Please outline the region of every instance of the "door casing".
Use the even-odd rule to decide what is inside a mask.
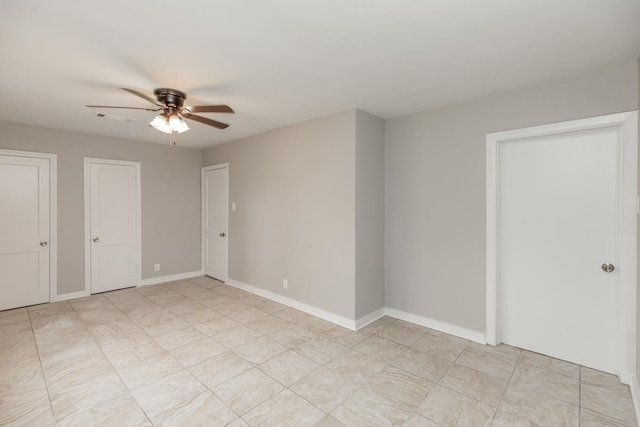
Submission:
[[[125,161],[95,158],[85,158],[84,163],[84,216],[85,260],[85,287],[84,291],[85,295],[91,295],[91,200],[90,196],[91,184],[91,164],[98,164],[115,165],[135,167],[137,176],[136,185],[137,208],[136,216],[137,238],[137,249],[136,247],[138,270],[137,268],[136,287],[141,286],[142,278],[142,237],[141,233],[142,229],[141,210],[141,165],[139,162]]]
[[[57,293],[57,154],[12,150],[0,149],[0,155],[33,158],[47,159],[49,162],[49,189],[50,193],[49,204],[49,259],[50,263],[49,272],[49,298],[51,303],[59,300]]]
[[[487,196],[486,235],[486,340],[489,345],[501,344],[499,310],[499,286],[498,267],[499,263],[498,240],[498,207],[500,193],[498,183],[498,167],[499,145],[512,140],[608,127],[619,127],[622,135],[622,153],[618,156],[620,175],[619,204],[618,252],[620,256],[618,307],[618,331],[619,379],[626,384],[630,384],[632,376],[636,374],[636,277],[637,260],[636,256],[637,226],[637,174],[638,162],[637,158],[638,146],[637,111],[634,111],[508,131],[488,134],[486,138],[486,192]]]
[[[225,209],[227,213],[225,228],[228,237],[225,240],[225,250],[226,254],[225,267],[225,277],[223,278],[225,282],[228,278],[229,250],[228,244],[229,240],[229,177],[230,175],[228,162],[204,167],[201,170],[201,271],[205,272],[206,252],[206,204],[207,198],[206,189],[204,184],[205,180],[205,172],[217,169],[226,169],[227,177],[227,186],[226,191],[227,197]]]

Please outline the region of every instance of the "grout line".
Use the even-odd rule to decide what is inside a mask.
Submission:
[[[44,383],[51,412],[51,415],[57,424],[57,421],[53,410],[49,388],[49,387],[44,371],[42,364],[42,359],[40,355],[40,350],[36,338],[30,311],[28,309],[27,312],[31,329],[31,333],[33,337],[34,343],[35,346],[39,364],[40,365],[42,378]]]

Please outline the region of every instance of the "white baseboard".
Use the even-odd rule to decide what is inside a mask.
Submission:
[[[63,301],[80,298],[85,297],[90,295],[90,292],[88,292],[84,290],[76,292],[59,295],[56,296],[54,301],[50,301],[52,302],[56,302]]]
[[[638,379],[636,375],[632,375],[629,386],[630,386],[631,394],[637,420],[640,427],[640,387],[638,383]]]
[[[184,273],[180,273],[171,275],[161,276],[141,280],[140,286],[144,286],[153,285],[161,283],[179,280],[183,280],[201,276],[205,273],[201,270],[197,270],[199,271],[195,271]]]
[[[383,307],[362,317],[356,320],[355,325],[355,329],[358,330],[363,328],[381,318],[386,314],[386,309]]]
[[[395,309],[386,308],[385,312],[388,316],[423,326],[472,341],[483,344],[486,344],[485,334],[481,332],[471,330],[444,322],[436,320]]]
[[[225,283],[229,285],[282,304],[286,305],[290,307],[307,313],[340,326],[353,330],[356,330],[356,322],[343,316],[332,313],[314,306],[309,305],[288,297],[283,296],[270,291],[229,278]]]

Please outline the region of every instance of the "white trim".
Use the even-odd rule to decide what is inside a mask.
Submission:
[[[635,360],[636,346],[636,267],[637,263],[636,250],[637,238],[635,204],[637,192],[637,112],[627,112],[615,114],[495,133],[486,135],[486,195],[487,199],[486,236],[486,339],[489,344],[496,345],[500,343],[498,311],[499,303],[498,278],[498,219],[497,208],[499,200],[499,174],[498,165],[499,143],[518,139],[616,126],[621,129],[623,153],[620,157],[621,179],[621,209],[619,263],[626,268],[620,268],[618,320],[619,352],[620,359],[618,376],[622,382],[627,383],[636,372]]]
[[[388,316],[426,327],[459,337],[482,344],[486,344],[485,335],[484,333],[468,329],[455,325],[418,315],[387,307],[385,311]]]
[[[70,293],[59,295],[56,297],[55,301],[51,302],[56,302],[70,300],[90,296],[90,293],[86,292],[85,290],[81,291]]]
[[[343,316],[332,313],[324,310],[278,294],[229,278],[225,283],[231,286],[288,306],[312,315],[335,324],[356,331],[356,322]]]
[[[387,308],[383,307],[368,314],[356,320],[355,325],[355,330],[359,330],[363,328],[381,318],[386,315],[386,309]]]
[[[630,380],[630,384],[629,384],[631,392],[632,399],[638,424],[640,427],[640,387],[638,383],[638,379],[635,375],[631,375]]]
[[[200,270],[196,271],[175,274],[144,279],[141,281],[139,286],[145,286],[158,284],[173,281],[189,279],[202,276],[205,274]]]
[[[142,178],[140,162],[106,159],[84,157],[84,229],[85,251],[85,286],[84,291],[91,295],[91,254],[90,250],[91,246],[91,228],[90,219],[91,215],[90,182],[91,182],[90,169],[90,164],[98,164],[128,166],[135,167],[136,171],[137,210],[136,214],[137,238],[137,259],[138,266],[135,286],[140,286],[142,279],[142,235],[141,182]]]
[[[49,206],[49,287],[49,301],[53,302],[57,300],[57,202],[57,154],[14,150],[0,149],[0,155],[19,157],[36,158],[49,160],[49,184],[50,189]]]
[[[206,222],[205,213],[206,211],[205,206],[206,198],[204,182],[205,178],[205,172],[218,169],[226,169],[226,181],[227,185],[226,194],[226,210],[227,214],[225,227],[226,231],[225,247],[226,254],[225,277],[220,279],[224,282],[227,281],[229,274],[228,268],[229,264],[229,238],[230,240],[229,225],[230,218],[229,209],[229,200],[230,196],[229,191],[230,187],[229,180],[230,182],[229,163],[223,163],[214,165],[202,167],[201,172],[201,268],[204,272],[205,256],[205,246],[206,242],[205,229],[205,220]]]

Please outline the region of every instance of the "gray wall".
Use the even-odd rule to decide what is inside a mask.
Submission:
[[[355,293],[355,110],[303,122],[255,136],[210,148],[204,151],[203,166],[229,162],[230,202],[235,202],[238,210],[229,212],[229,278],[273,292],[348,318],[354,319]],[[289,280],[289,288],[284,290],[282,284],[283,277]]]
[[[638,236],[637,242],[638,246],[637,254],[638,260],[637,264],[638,270],[637,278],[638,282],[637,291],[637,323],[636,328],[637,336],[636,347],[637,372],[640,373],[640,216],[638,216],[637,226]],[[637,96],[638,108],[640,108],[640,56],[637,62],[637,67],[638,71],[637,76]],[[640,113],[638,116],[638,130],[640,135]],[[640,190],[640,172],[638,175],[638,187]],[[638,163],[640,166],[640,150],[638,150]]]
[[[200,170],[202,159],[202,150],[175,148],[171,150],[166,146],[28,126],[0,122],[0,148],[57,154],[58,166],[58,295],[84,290],[84,157],[90,157],[141,162],[142,183],[142,277],[147,278],[201,270],[200,221]],[[153,263],[161,263],[161,272],[153,272]]]
[[[356,238],[355,247],[355,314],[356,320],[385,306],[384,295],[384,132],[385,124],[384,120],[360,110],[356,110],[356,136],[355,143],[356,147],[355,168],[355,234]]]
[[[595,74],[491,96],[454,106],[393,119],[386,121],[385,168],[385,292],[386,306],[478,331],[485,331],[485,134],[493,132],[638,109],[638,66],[635,62],[601,71]]]

